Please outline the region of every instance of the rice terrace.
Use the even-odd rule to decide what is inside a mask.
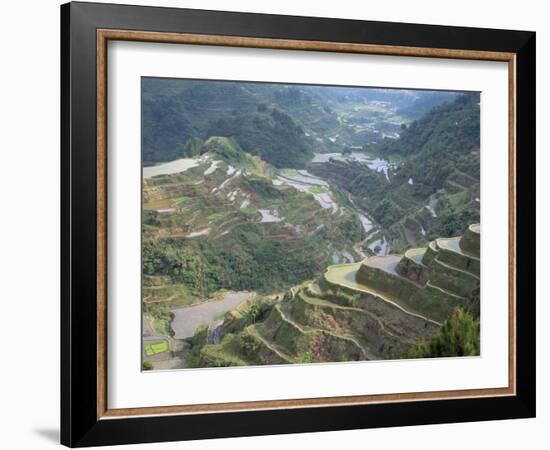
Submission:
[[[142,224],[142,370],[165,370],[198,368],[472,356],[480,355],[480,93],[461,92],[176,79],[146,78],[142,79],[142,157],[143,161]]]

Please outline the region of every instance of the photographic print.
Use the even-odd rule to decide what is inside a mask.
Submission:
[[[142,113],[142,370],[158,370],[474,356],[480,355],[480,92],[443,91],[142,77],[141,83]]]
[[[328,431],[536,417],[535,294],[535,199],[536,37],[535,32],[169,8],[83,3],[61,6],[61,269],[61,443],[73,447]]]

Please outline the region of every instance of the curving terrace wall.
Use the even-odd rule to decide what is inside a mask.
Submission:
[[[478,257],[480,256],[480,224],[471,224],[468,228],[460,241],[460,246],[464,251],[472,254]]]
[[[425,285],[429,278],[428,268],[422,263],[416,262],[410,255],[411,250],[405,252],[403,257],[397,265],[396,270],[399,274],[412,281],[420,284]],[[417,249],[411,249],[414,250],[419,250]]]

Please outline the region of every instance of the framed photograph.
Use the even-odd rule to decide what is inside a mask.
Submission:
[[[70,447],[535,417],[535,32],[516,31],[69,2],[61,7],[62,110],[62,321],[62,443]]]

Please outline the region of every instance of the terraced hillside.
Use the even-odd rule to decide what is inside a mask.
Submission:
[[[328,264],[344,260],[353,261],[359,258],[353,247],[365,235],[361,219],[339,190],[305,171],[277,170],[257,157],[245,153],[233,139],[212,136],[204,142],[197,142],[197,157],[144,168],[143,195],[143,265],[145,302],[178,302],[183,305],[211,296],[219,290],[254,290],[260,292],[279,292],[321,273]]]
[[[427,247],[409,249],[402,255],[393,255],[385,257],[371,257],[362,262],[356,273],[356,281],[369,288],[374,289],[393,299],[404,308],[412,312],[421,314],[432,320],[441,322],[448,318],[454,309],[458,307],[479,315],[480,262],[479,255],[479,225],[471,225],[463,236],[450,238],[440,238],[430,242]]]
[[[265,320],[235,329],[233,313],[227,314],[223,324],[219,343],[203,344],[207,333],[204,329],[193,338],[200,350],[196,364],[200,367],[241,365],[253,365],[393,359],[402,357],[412,343],[435,335],[439,326],[433,322],[407,312],[395,305],[369,293],[348,291],[335,285],[306,283],[289,292],[284,299],[274,304]]]
[[[479,221],[480,200],[479,169],[479,94],[242,82],[145,78],[142,84],[142,176],[143,369],[148,369],[370,360],[465,354],[474,355],[479,347],[479,225],[466,226]],[[462,350],[451,346],[439,353],[437,341],[469,319],[468,341]]]
[[[217,340],[208,339],[212,327],[201,329],[192,339],[195,357],[190,364],[201,367],[243,365],[253,365],[393,359],[405,357],[415,344],[428,341],[436,336],[445,320],[452,316],[457,307],[469,311],[475,316],[479,314],[479,225],[472,225],[462,237],[434,239],[427,248],[412,248],[402,255],[372,256],[360,263],[332,265],[317,282],[307,282],[293,288],[281,299],[274,299],[261,315],[250,313],[251,305],[247,305],[227,314],[216,327]]]
[[[393,250],[399,252],[416,245],[422,245],[442,235],[455,235],[461,233],[468,224],[479,221],[480,201],[479,166],[480,156],[479,143],[479,95],[468,94],[457,98],[454,102],[442,105],[406,127],[397,140],[386,139],[382,143],[370,146],[368,150],[389,162],[385,171],[372,171],[368,164],[356,159],[332,158],[322,162],[314,160],[307,168],[311,172],[333,182],[349,193],[356,205],[370,213],[375,222],[381,226],[383,233],[373,238],[373,242],[383,236]],[[367,249],[370,242],[365,242]]]

